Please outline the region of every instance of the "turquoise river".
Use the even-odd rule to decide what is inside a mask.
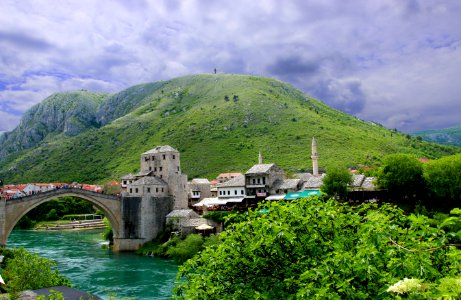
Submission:
[[[118,254],[102,247],[103,243],[101,231],[78,231],[60,232],[42,231],[14,230],[7,241],[8,247],[24,248],[41,256],[55,260],[60,273],[69,278],[75,288],[92,293],[104,299],[108,299],[112,295],[119,299],[170,299],[171,297],[178,266],[172,261],[154,257],[139,256],[134,254],[124,253]]]

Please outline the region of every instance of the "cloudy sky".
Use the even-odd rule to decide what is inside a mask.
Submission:
[[[14,128],[25,111],[54,92],[84,89],[96,91],[116,92],[135,84],[172,78],[189,74],[212,72],[214,68],[223,73],[241,73],[276,78],[289,83],[331,106],[366,120],[370,120],[407,132],[461,125],[461,1],[457,0],[339,0],[335,1],[305,0],[231,0],[171,0],[159,1],[111,0],[21,1],[0,0],[0,131],[8,131]]]

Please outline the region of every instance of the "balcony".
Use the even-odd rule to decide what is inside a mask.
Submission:
[[[248,184],[247,183],[246,188],[265,188],[266,186],[266,185],[261,183],[257,184],[259,183],[256,183],[252,184]]]

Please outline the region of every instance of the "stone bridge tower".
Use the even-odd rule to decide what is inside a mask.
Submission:
[[[187,209],[188,200],[186,187],[187,183],[187,176],[181,172],[180,161],[180,155],[178,151],[170,146],[166,145],[164,146],[158,146],[142,154],[140,161],[141,170],[138,175],[133,175],[134,180],[126,184],[121,183],[124,190],[121,201],[122,221],[123,226],[120,230],[120,239],[116,242],[120,246],[120,250],[136,250],[142,244],[155,238],[164,229],[167,215],[174,209]]]

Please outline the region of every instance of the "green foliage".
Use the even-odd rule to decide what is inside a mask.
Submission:
[[[107,240],[111,243],[109,244],[113,244],[113,231],[112,226],[107,218],[104,218],[103,221],[105,225],[105,228],[103,233],[102,233],[104,241],[105,240]]]
[[[58,219],[58,215],[56,211],[56,209],[52,209],[46,214],[45,219],[48,220],[56,220]]]
[[[201,250],[204,240],[202,236],[197,234],[189,234],[185,239],[178,242],[175,246],[168,249],[166,253],[169,257],[173,257],[178,263],[182,263],[191,258]]]
[[[423,175],[423,166],[415,157],[407,154],[402,154],[393,154],[389,155],[384,158],[383,164],[377,179],[377,183],[379,187],[387,190],[392,197],[390,198],[400,201],[411,202],[418,198],[418,195],[422,195],[425,191],[425,181]]]
[[[461,252],[455,248],[446,246],[446,233],[439,228],[431,226],[427,217],[413,215],[407,218],[400,209],[389,205],[366,204],[354,207],[331,200],[325,202],[314,198],[290,202],[268,202],[269,214],[258,214],[258,210],[250,211],[244,222],[232,224],[221,236],[222,241],[218,246],[206,249],[180,267],[175,291],[177,298],[194,299],[287,299],[299,298],[308,299],[388,299],[393,297],[387,289],[403,278],[412,278],[431,283],[440,283],[443,278],[458,278],[461,273]],[[435,293],[433,288],[426,293]]]
[[[57,292],[59,291],[50,290],[51,293],[48,296],[42,295],[37,296],[36,300],[65,300],[62,294],[63,293]]]
[[[461,154],[449,156],[429,162],[425,167],[424,173],[432,199],[439,205],[445,205],[453,207],[456,206],[461,206]]]
[[[164,243],[160,239],[149,242],[143,245],[137,252],[138,254],[151,255],[166,258],[174,259],[177,263],[182,263],[189,259],[207,247],[213,247],[220,243],[219,235],[212,235],[207,237],[203,237],[199,234],[190,234],[184,239],[179,236],[174,236]]]
[[[49,259],[43,258],[33,253],[28,252],[23,248],[10,250],[3,249],[1,253],[5,256],[2,276],[6,283],[5,288],[14,298],[17,297],[18,292],[26,290],[31,290],[45,288],[55,286],[71,286],[70,281],[59,273],[56,269],[56,263]]]
[[[334,167],[327,169],[327,174],[323,180],[323,184],[321,187],[321,191],[331,197],[343,199],[346,198],[348,191],[348,187],[353,183],[352,174],[345,168]]]
[[[235,212],[225,211],[210,211],[205,214],[202,216],[206,219],[208,219],[218,223],[224,223],[226,219],[227,218],[232,214],[236,213]]]
[[[342,162],[349,166],[372,163],[379,164],[379,158],[386,154],[398,152],[413,153],[421,157],[436,158],[461,151],[459,148],[441,146],[406,138],[403,134],[374,125],[333,109],[280,81],[259,77],[242,75],[214,74],[187,76],[168,81],[135,86],[110,97],[98,107],[99,126],[91,127],[77,135],[48,134],[42,143],[23,151],[9,151],[7,156],[0,159],[0,177],[9,182],[57,181],[74,182],[105,182],[139,170],[139,155],[157,145],[168,144],[178,149],[181,153],[182,170],[190,177],[214,177],[221,172],[245,171],[253,164],[260,148],[268,162],[274,162],[290,173],[311,169],[311,163],[306,151],[310,146],[312,136],[317,137],[319,152],[322,158],[320,167],[336,162]],[[239,102],[230,101],[238,94]],[[224,95],[228,95],[229,101],[223,101]],[[0,141],[0,149],[4,146]]]

